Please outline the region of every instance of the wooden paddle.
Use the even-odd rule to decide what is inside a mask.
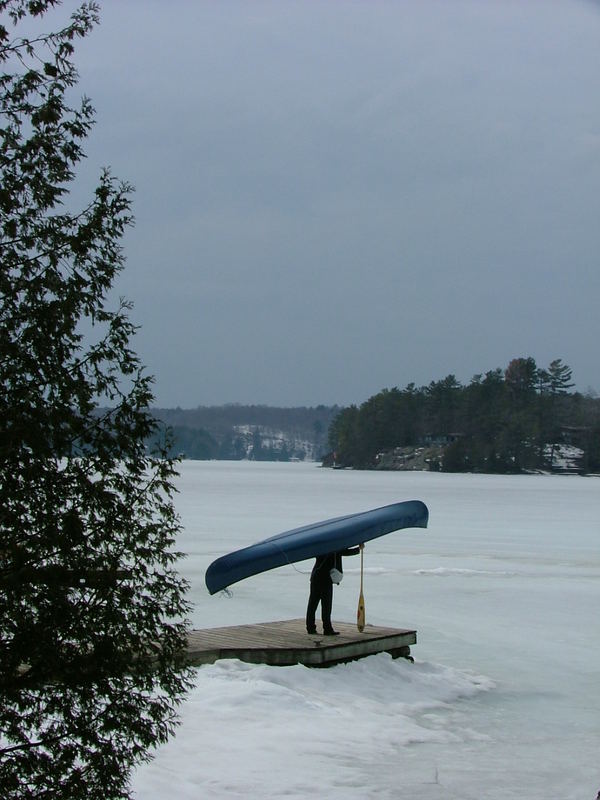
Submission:
[[[361,564],[360,587],[360,591],[358,603],[357,618],[357,627],[359,632],[363,632],[365,625],[365,606],[363,592],[363,557],[364,545],[360,545]]]

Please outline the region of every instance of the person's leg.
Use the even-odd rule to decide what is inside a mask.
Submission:
[[[320,599],[320,590],[316,582],[312,581],[310,583],[310,591],[306,615],[306,628],[308,633],[316,633],[315,615]]]
[[[321,597],[321,611],[324,633],[333,633],[331,618],[333,595],[333,584],[329,581],[322,586]]]

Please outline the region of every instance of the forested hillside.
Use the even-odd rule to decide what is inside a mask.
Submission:
[[[340,410],[338,406],[328,407],[322,405],[315,407],[280,408],[257,405],[233,405],[201,407],[194,409],[153,409],[154,416],[170,429],[173,440],[170,447],[171,452],[192,459],[207,459],[240,460],[244,459],[285,461],[294,460],[320,460],[326,451],[328,431],[332,421]]]
[[[533,358],[516,358],[503,370],[499,368],[474,377],[468,385],[463,385],[452,375],[420,388],[411,383],[404,388],[384,389],[361,405],[344,409],[335,418],[329,430],[330,455],[326,463],[358,468],[399,468],[415,448],[429,448],[426,468],[448,471],[511,472],[557,469],[566,450],[570,447],[571,467],[582,473],[600,470],[600,401],[597,397],[570,391],[573,386],[571,369],[557,358],[546,368],[539,368]]]

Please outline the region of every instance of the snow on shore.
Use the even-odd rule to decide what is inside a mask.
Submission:
[[[178,799],[189,800],[201,797],[308,797],[322,785],[327,798],[364,798],[370,787],[377,785],[379,797],[384,789],[380,780],[373,781],[379,763],[393,757],[396,749],[424,743],[459,743],[480,736],[465,726],[452,726],[447,710],[451,703],[494,688],[490,679],[447,667],[393,660],[386,653],[358,662],[326,670],[314,670],[300,666],[284,668],[250,665],[234,660],[224,660],[199,669],[197,685],[185,707],[182,727],[176,739],[168,744],[154,763],[140,772],[136,784],[140,797],[166,797],[176,775]]]

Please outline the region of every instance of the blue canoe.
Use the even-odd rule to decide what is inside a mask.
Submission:
[[[278,534],[255,544],[220,557],[210,564],[206,572],[205,583],[211,595],[245,578],[282,566],[332,552],[336,552],[382,536],[396,530],[412,527],[427,527],[429,514],[426,505],[422,501],[413,500],[398,503],[367,511],[315,523]]]

